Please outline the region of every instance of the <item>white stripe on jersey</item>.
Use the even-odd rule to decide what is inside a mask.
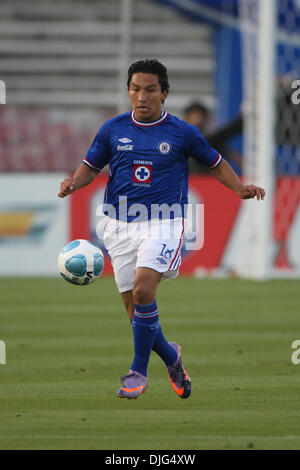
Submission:
[[[141,126],[150,127],[158,124],[165,120],[168,115],[167,111],[163,111],[161,116],[158,120],[151,122],[141,122],[135,119],[134,113],[133,109],[131,113],[131,118],[134,123],[139,126]]]
[[[90,162],[85,158],[83,161],[83,162],[93,169],[99,172],[101,171],[101,169]]]
[[[214,167],[218,166],[222,159],[222,157],[219,153],[218,156],[218,157],[215,163],[208,168],[216,168]]]

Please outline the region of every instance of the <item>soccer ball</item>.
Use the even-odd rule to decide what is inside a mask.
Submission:
[[[90,284],[97,280],[102,274],[104,267],[104,258],[102,250],[92,242],[82,239],[76,239],[66,245],[59,254],[58,261],[58,269],[62,277],[67,281],[73,284],[80,285],[85,285]]]

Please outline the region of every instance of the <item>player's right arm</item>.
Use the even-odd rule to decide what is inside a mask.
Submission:
[[[58,194],[59,197],[63,198],[73,193],[73,192],[90,184],[103,168],[107,164],[109,163],[110,155],[110,120],[103,124],[89,149],[83,161],[74,174],[72,178],[66,178],[61,184],[60,191]]]
[[[99,173],[99,172],[95,170],[83,163],[82,163],[71,178],[67,178],[63,180],[60,186],[60,191],[58,195],[61,199],[71,194],[75,191],[84,187],[91,183],[94,179]]]

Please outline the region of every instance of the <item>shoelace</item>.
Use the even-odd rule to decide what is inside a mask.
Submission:
[[[126,379],[134,377],[138,377],[138,375],[135,371],[131,371],[133,372],[130,372],[120,378],[121,383],[122,382],[126,381]]]
[[[181,359],[179,359],[177,363],[177,364],[174,365],[169,368],[169,369],[173,369],[173,372],[172,370],[168,370],[170,371],[168,372],[172,374],[172,372],[178,374],[178,373],[182,373],[183,375],[183,368]]]
[[[176,371],[179,372],[183,372],[183,368],[181,360],[179,360],[177,365],[175,365]]]

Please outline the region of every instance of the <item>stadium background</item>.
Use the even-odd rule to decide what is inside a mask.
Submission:
[[[300,443],[297,415],[297,373],[290,360],[291,344],[299,332],[299,289],[296,279],[255,284],[238,279],[240,259],[251,258],[241,236],[241,225],[255,229],[255,217],[243,218],[243,203],[200,168],[191,167],[191,200],[205,204],[205,237],[203,250],[183,253],[182,273],[202,280],[181,276],[176,285],[169,283],[162,289],[161,300],[168,332],[181,335],[190,348],[187,357],[194,374],[195,401],[186,409],[164,397],[154,380],[154,408],[137,408],[147,422],[148,411],[155,426],[146,435],[148,442],[135,436],[131,442],[121,433],[129,426],[123,407],[113,403],[120,354],[125,368],[129,353],[130,333],[124,333],[124,317],[107,319],[102,310],[120,314],[120,301],[116,295],[108,258],[103,279],[83,292],[65,284],[57,272],[57,255],[66,242],[75,238],[89,238],[101,244],[95,230],[102,222],[96,210],[102,198],[107,172],[103,172],[91,186],[63,201],[57,198],[60,181],[76,169],[101,124],[117,113],[127,111],[126,76],[128,65],[140,57],[156,57],[168,66],[171,90],[165,106],[168,111],[183,118],[186,105],[201,102],[210,112],[205,132],[212,136],[239,119],[239,131],[225,141],[226,156],[240,176],[245,177],[245,164],[251,116],[246,99],[249,82],[249,61],[256,63],[258,53],[245,48],[243,22],[248,13],[257,9],[257,0],[148,0],[27,0],[3,0],[0,5],[0,79],[6,83],[6,104],[0,104],[0,252],[1,320],[0,339],[7,343],[7,364],[0,369],[3,388],[2,413],[9,424],[0,436],[0,447],[7,448],[250,448],[296,448]],[[272,202],[271,261],[272,277],[300,277],[300,206],[299,105],[291,104],[292,81],[300,78],[299,18],[300,8],[298,0],[277,1],[276,78],[274,152],[271,178],[276,182]],[[178,407],[178,418],[187,425],[180,444],[172,425],[173,405]],[[110,424],[103,428],[100,440],[95,438],[97,427],[82,430],[86,416],[88,421],[99,418]],[[97,409],[101,370],[110,391],[105,392],[101,406],[112,414],[106,415]],[[110,361],[116,361],[117,374],[110,378]],[[143,430],[143,420],[130,409],[137,421],[137,429]],[[23,408],[27,420],[22,426],[17,422]],[[79,377],[84,374],[87,362],[87,389]],[[189,313],[183,321],[180,310],[185,305]],[[243,359],[243,352],[247,353],[248,377]],[[111,338],[115,347],[112,353],[107,338]],[[207,374],[198,380],[199,368]],[[71,368],[76,368],[76,375],[71,377]],[[61,371],[67,378],[61,383]],[[156,362],[152,368],[159,375]],[[157,405],[160,398],[164,410]],[[116,328],[121,337],[114,336]]]
[[[209,108],[210,117],[203,132],[209,135],[240,118],[240,127],[224,141],[217,137],[213,142],[216,147],[220,146],[237,172],[243,176],[246,149],[241,129],[247,127],[246,96],[248,83],[243,24],[241,20],[241,5],[236,1],[116,1],[60,1],[56,12],[51,2],[31,0],[25,4],[16,0],[1,2],[1,18],[0,77],[6,84],[6,104],[0,107],[0,162],[2,195],[1,200],[0,251],[4,260],[0,269],[1,275],[56,274],[55,255],[61,246],[71,238],[85,236],[94,239],[96,222],[94,198],[101,202],[104,180],[100,178],[88,207],[90,217],[85,218],[76,201],[58,201],[55,197],[56,189],[62,177],[76,169],[98,129],[107,118],[129,109],[125,85],[128,64],[140,57],[159,57],[169,68],[171,92],[167,102],[167,110],[184,118],[184,108],[195,101]],[[291,104],[292,82],[299,74],[299,49],[284,38],[276,45],[276,133],[278,137],[274,150],[274,176],[277,180],[274,196],[272,232],[269,236],[272,249],[270,266],[276,268],[276,275],[287,274],[300,276],[300,257],[297,241],[300,235],[299,130],[299,106]],[[198,175],[191,178],[191,194],[193,202],[205,203],[205,242],[202,250],[186,255],[182,267],[183,273],[196,275],[238,273],[239,260],[244,256],[240,232],[241,204],[214,180],[207,184],[207,175],[191,166]],[[299,30],[299,14],[296,2],[280,2],[278,13],[278,30],[296,38]],[[19,181],[19,189],[11,195],[6,189],[13,181]],[[19,263],[20,256],[36,260],[32,263]],[[43,196],[34,189],[36,184],[41,185]],[[227,202],[225,212],[221,203],[224,197]],[[210,217],[210,207],[214,207],[215,217]],[[106,262],[106,273],[111,272]],[[36,249],[41,256],[35,256]]]

